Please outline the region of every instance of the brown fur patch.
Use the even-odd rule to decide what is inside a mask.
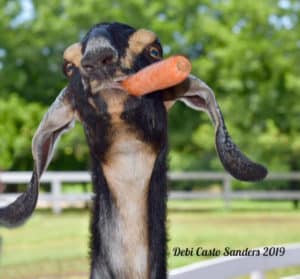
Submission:
[[[129,47],[131,51],[135,53],[139,53],[148,45],[152,43],[156,40],[157,37],[155,33],[151,31],[144,29],[140,29],[133,33],[129,39]]]
[[[77,67],[81,66],[80,65],[81,60],[82,56],[81,49],[81,44],[79,43],[74,43],[65,50],[63,56],[64,60],[65,60],[72,63],[73,64]]]
[[[107,106],[107,109],[108,113],[111,117],[110,121],[112,125],[122,122],[121,119],[121,115],[124,110],[124,106],[126,101],[128,97],[128,95],[125,91],[117,89],[102,89],[99,93],[104,100]]]
[[[149,45],[154,42],[157,38],[156,34],[154,32],[144,29],[139,29],[130,36],[128,43],[129,45],[126,51],[126,52],[125,56],[121,59],[122,66],[127,68],[131,68],[133,64],[135,57],[139,54]]]
[[[139,135],[124,123],[120,122],[113,125],[112,138],[112,143],[107,153],[106,160],[102,167],[111,192],[119,212],[118,224],[116,225],[122,234],[121,254],[127,266],[122,278],[131,279],[149,278],[150,271],[149,268],[149,254],[148,217],[148,205],[147,200],[150,180],[157,155],[154,149],[151,145],[146,143],[139,139]]]
[[[101,86],[102,82],[98,80],[93,80],[89,82],[91,90],[92,95],[93,94],[97,94],[101,89]]]
[[[165,100],[164,105],[167,111],[169,111],[173,106],[176,102],[177,101],[166,101]]]

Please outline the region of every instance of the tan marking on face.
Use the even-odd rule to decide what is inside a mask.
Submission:
[[[177,101],[166,101],[165,100],[164,105],[167,111],[169,111],[173,106],[176,102]]]
[[[82,58],[81,47],[81,43],[75,43],[68,47],[64,52],[63,58],[67,61],[72,63],[73,64],[78,67],[80,66],[81,58]]]
[[[121,59],[121,63],[123,67],[130,68],[132,67],[135,57],[139,54],[149,45],[154,42],[157,38],[156,34],[154,32],[144,29],[139,29],[130,36],[128,43],[128,48],[127,48],[125,56]]]
[[[98,93],[101,89],[101,82],[98,80],[92,80],[88,83],[90,84],[91,92],[93,94],[94,94]]]
[[[122,112],[123,114],[125,103],[128,97],[128,95],[125,91],[116,89],[104,89],[98,94],[101,94],[101,96],[104,100],[107,106],[107,111],[111,118],[109,122],[113,125],[122,122],[121,117]]]
[[[144,142],[139,138],[139,135],[124,123],[119,123],[113,126],[113,134],[112,143],[106,157],[106,161],[102,165],[105,176],[119,213],[118,221],[118,228],[122,233],[121,251],[124,259],[126,259],[126,268],[122,278],[131,279],[149,278],[150,271],[149,268],[149,247],[148,224],[148,199],[149,185],[155,161],[157,157],[157,153],[151,145]]]
[[[140,29],[133,33],[129,39],[129,47],[131,51],[138,54],[139,53],[148,45],[154,42],[157,38],[156,34],[154,32],[144,29]]]

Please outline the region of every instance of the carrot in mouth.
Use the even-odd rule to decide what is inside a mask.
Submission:
[[[166,59],[150,65],[131,76],[121,82],[122,87],[130,94],[136,96],[140,96],[159,90],[165,89],[176,85],[180,83],[186,79],[190,73],[192,67],[189,60],[183,56],[177,55],[178,56],[173,56]]]

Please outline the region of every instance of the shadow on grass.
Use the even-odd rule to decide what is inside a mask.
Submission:
[[[87,208],[69,207],[68,208],[64,208],[61,212],[61,213],[65,214],[89,214],[91,209]],[[35,210],[36,213],[47,214],[54,214],[51,208],[39,208]]]
[[[295,208],[293,203],[290,201],[275,201],[261,200],[257,201],[253,200],[249,201],[233,201],[226,207],[223,201],[194,200],[182,200],[178,201],[168,201],[168,212],[175,213],[209,213],[236,212],[243,213],[241,212],[250,213],[300,213],[300,208]],[[62,210],[62,214],[90,214],[91,209],[87,207],[83,208],[73,207],[69,207]],[[53,213],[51,208],[39,208],[35,210],[38,213],[50,215]]]
[[[266,200],[254,201],[233,201],[227,205],[222,202],[217,202],[213,201],[211,202],[198,200],[200,201],[190,201],[182,202],[184,201],[176,202],[177,201],[171,202],[168,208],[169,212],[176,213],[184,212],[189,213],[214,213],[227,212],[263,213],[300,213],[300,208],[295,208],[293,203],[289,201],[270,201]]]

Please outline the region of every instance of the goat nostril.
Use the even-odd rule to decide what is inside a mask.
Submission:
[[[107,65],[115,63],[114,62],[114,57],[111,53],[111,55],[109,55],[102,59],[102,61],[101,61],[103,65]]]
[[[101,71],[101,68],[112,67],[117,61],[117,56],[115,52],[109,49],[104,48],[106,49],[100,49],[96,51],[94,51],[85,55],[84,56],[81,61],[81,65],[84,70],[87,74],[92,74],[92,73],[97,71]]]

